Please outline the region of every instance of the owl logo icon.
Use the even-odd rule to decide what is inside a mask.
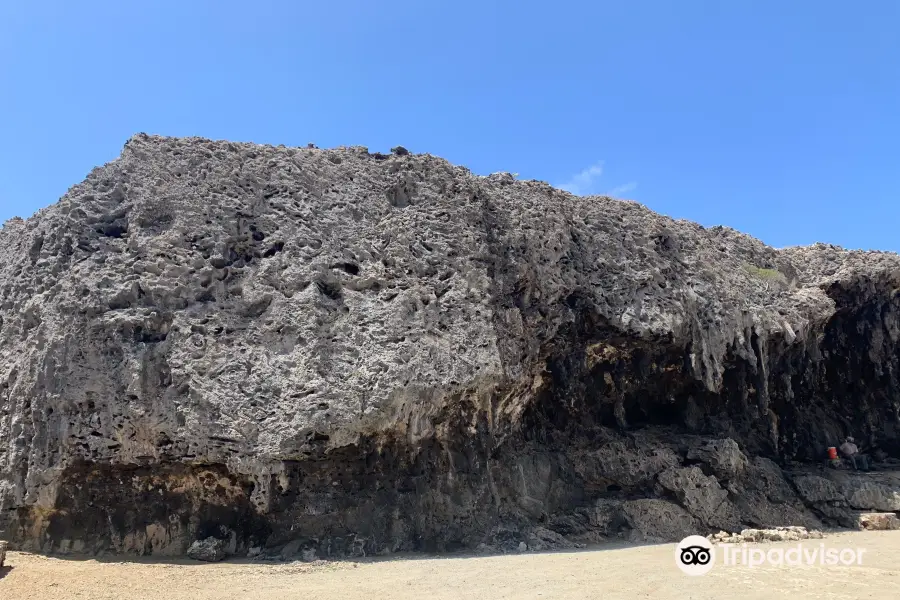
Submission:
[[[686,537],[677,544],[675,551],[675,556],[676,564],[685,574],[693,576],[704,575],[710,571],[714,565],[715,561],[715,554],[711,543],[704,537],[695,535]]]

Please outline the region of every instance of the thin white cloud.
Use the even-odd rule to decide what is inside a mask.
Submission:
[[[559,188],[576,195],[584,195],[591,194],[594,190],[595,182],[603,175],[603,161],[600,161],[575,175],[568,181],[559,185]]]
[[[606,193],[607,196],[616,197],[622,195],[632,191],[636,189],[638,184],[635,182],[628,182],[628,183],[618,186]]]

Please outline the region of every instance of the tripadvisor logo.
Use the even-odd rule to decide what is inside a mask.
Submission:
[[[676,547],[675,556],[677,566],[685,573],[692,576],[704,575],[712,569],[715,563],[715,554],[709,540],[702,536],[695,535],[684,538]]]
[[[794,545],[765,548],[755,546],[726,544],[717,549],[721,551],[720,564],[727,567],[796,566],[845,566],[862,565],[865,548],[826,548],[824,542],[812,547],[799,543]],[[716,563],[717,553],[709,540],[701,536],[694,535],[685,538],[678,543],[675,550],[676,565],[685,573],[692,576],[704,575],[710,571]]]

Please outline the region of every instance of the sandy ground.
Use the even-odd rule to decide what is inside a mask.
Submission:
[[[770,599],[782,598],[849,599],[873,598],[889,600],[900,597],[900,531],[843,533],[804,542],[805,547],[865,548],[862,566],[738,567],[718,564],[709,574],[693,578],[682,573],[675,565],[674,544],[593,549],[573,552],[479,557],[436,558],[419,556],[355,562],[257,563],[240,560],[208,565],[189,561],[168,562],[154,561],[118,562],[91,559],[53,558],[14,552],[8,555],[7,566],[0,570],[0,599],[81,600],[127,599],[204,600],[214,599],[309,600],[340,598],[441,600],[446,599],[571,599],[643,598],[707,600],[713,598]],[[796,543],[755,545],[762,548],[796,547]]]

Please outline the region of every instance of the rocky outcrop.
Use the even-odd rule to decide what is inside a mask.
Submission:
[[[632,535],[663,538],[744,526],[821,525],[836,509],[825,488],[800,494],[780,468],[789,462],[817,460],[847,432],[889,455],[900,455],[900,318],[900,257],[891,253],[848,251],[825,245],[777,250],[733,230],[668,219],[632,202],[573,195],[503,173],[482,177],[430,155],[369,153],[365,148],[301,149],[139,135],[128,141],[120,158],[96,170],[55,204],[27,220],[9,220],[0,231],[0,535],[36,550],[184,554],[193,542],[214,537],[236,554],[260,547],[326,557],[396,551],[546,545],[558,534],[575,541]],[[887,496],[863,491],[851,505]]]
[[[816,512],[846,527],[856,527],[865,513],[874,511],[895,513],[900,510],[900,474],[896,471],[873,473],[865,473],[830,470],[814,474],[804,473],[792,476],[792,480],[801,499]]]

